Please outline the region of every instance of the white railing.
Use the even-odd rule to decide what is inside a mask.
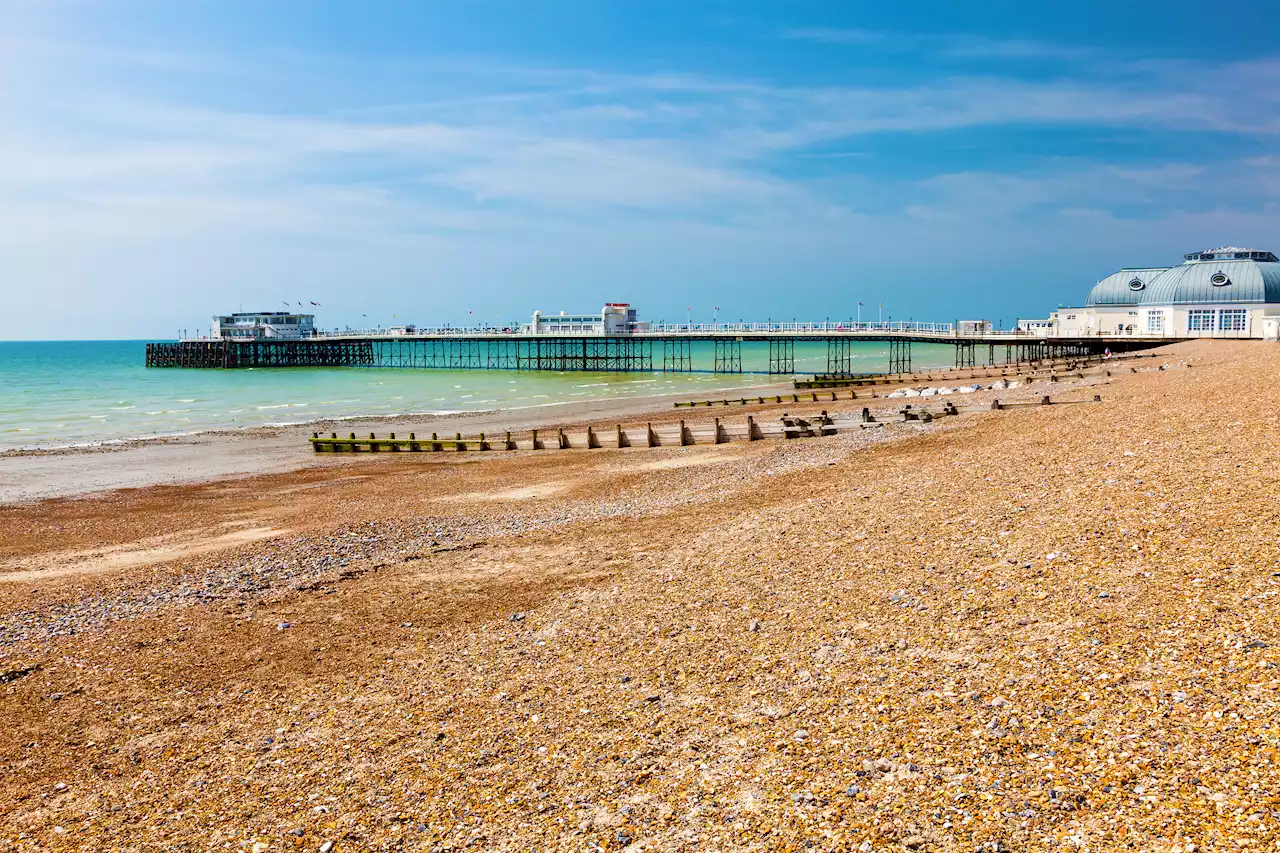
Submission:
[[[952,323],[934,323],[903,321],[893,322],[830,321],[818,322],[770,322],[747,323],[687,323],[681,324],[651,323],[647,334],[708,334],[745,332],[750,333],[817,334],[869,332],[874,333],[893,332],[951,334],[954,328]]]
[[[955,335],[953,324],[900,321],[888,322],[826,321],[820,322],[699,323],[650,323],[648,328],[632,332],[549,332],[534,334],[525,328],[493,327],[489,326],[468,328],[450,327],[415,327],[411,332],[396,328],[326,330],[315,333],[318,338],[373,337],[427,337],[438,336],[555,337],[627,336],[634,337],[683,335],[733,334],[738,333],[797,335],[826,335],[846,333],[882,334],[886,333]]]

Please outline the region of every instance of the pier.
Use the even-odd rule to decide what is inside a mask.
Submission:
[[[208,339],[146,344],[146,367],[204,368],[359,367],[470,370],[629,372],[693,372],[692,343],[709,341],[713,348],[712,372],[719,374],[743,373],[743,351],[767,354],[767,374],[794,375],[796,343],[826,344],[826,375],[847,376],[854,374],[853,342],[889,343],[889,373],[910,373],[912,344],[952,345],[957,368],[1033,361],[1135,351],[1177,342],[1168,336],[1114,335],[1044,337],[1021,331],[968,330],[951,323],[892,323],[654,324],[644,331],[622,334],[531,334],[492,330],[380,330],[322,333],[299,339]]]

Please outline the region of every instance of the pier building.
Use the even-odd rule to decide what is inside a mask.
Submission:
[[[627,303],[605,303],[600,312],[593,315],[582,314],[572,315],[562,311],[559,315],[545,315],[540,311],[534,311],[531,323],[521,326],[521,333],[529,335],[567,334],[572,335],[624,335],[648,331],[649,324],[638,320],[638,311]]]
[[[1185,338],[1218,337],[1280,340],[1280,261],[1272,251],[1229,246],[1184,254],[1182,264],[1170,267],[1125,268],[1104,278],[1092,288],[1082,307],[1061,307],[1050,318],[1050,328],[1036,328],[1035,334],[1060,337],[1125,336]]]
[[[228,315],[214,315],[210,335],[212,340],[261,340],[265,339],[296,340],[312,337],[315,333],[314,315],[272,311],[259,312],[239,312]]]

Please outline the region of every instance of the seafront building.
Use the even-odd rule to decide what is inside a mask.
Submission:
[[[1259,338],[1280,341],[1280,262],[1272,251],[1226,246],[1185,254],[1183,263],[1173,267],[1124,268],[1102,279],[1092,289],[1082,307],[1061,307],[1046,321],[1027,321],[1021,325],[1024,331],[1045,337],[1134,335],[1138,336]]]
[[[232,339],[243,340],[274,339],[295,340],[310,337],[315,334],[314,314],[296,314],[285,312],[268,311],[264,312],[245,312],[214,316],[211,331],[211,339],[216,340]]]
[[[605,303],[601,311],[593,315],[572,315],[562,312],[558,315],[545,315],[540,311],[533,312],[531,323],[521,326],[521,333],[528,335],[565,334],[582,335],[586,334],[603,335],[617,335],[649,331],[649,323],[639,321],[637,311],[627,303]]]

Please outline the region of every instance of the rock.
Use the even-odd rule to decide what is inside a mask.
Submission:
[[[855,784],[851,784],[846,788],[845,793],[848,796],[852,797],[856,797],[861,791],[860,787]]]
[[[300,827],[290,831],[294,836],[301,837],[305,835],[305,829]]]
[[[50,699],[54,701],[58,701],[63,698],[63,694],[59,692],[56,692],[50,695]]]
[[[820,662],[829,662],[843,658],[846,656],[844,652],[830,644],[822,644],[819,648],[813,655],[814,659]]]
[[[926,845],[926,841],[923,836],[917,835],[912,835],[902,840],[902,843],[906,848],[914,850]]]
[[[803,729],[799,729],[794,734],[794,738],[797,740],[804,740],[809,737],[809,733]]]
[[[275,627],[278,632],[286,630],[292,627],[290,622],[281,622]]]
[[[1174,691],[1172,695],[1172,699],[1174,703],[1185,703],[1187,699],[1187,693],[1184,691]]]
[[[270,847],[266,842],[258,841],[253,844],[250,849],[252,853],[266,853]]]
[[[508,618],[508,622],[519,622],[525,620],[525,614],[522,612],[516,612],[511,614]]]
[[[759,632],[761,628],[761,623],[759,619],[752,619],[749,624],[748,628],[749,632]]]
[[[332,840],[328,840],[323,842],[318,849],[318,853],[330,853],[334,848],[335,844]]]
[[[53,786],[55,792],[62,792],[66,790],[68,786],[63,782],[58,782]]]
[[[1255,640],[1243,646],[1245,651],[1260,649],[1265,649],[1269,647],[1266,642],[1259,640]]]

